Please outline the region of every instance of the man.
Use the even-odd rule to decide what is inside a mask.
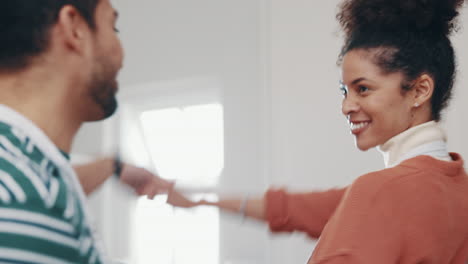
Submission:
[[[122,66],[123,51],[115,29],[117,14],[108,0],[8,0],[3,2],[0,11],[0,232],[0,263],[106,263],[103,253],[89,223],[89,217],[85,204],[85,196],[79,180],[70,164],[68,154],[74,137],[83,122],[100,120],[112,115],[117,106],[115,97],[118,87],[116,76]],[[77,169],[86,192],[92,192],[107,176],[106,170],[113,170],[115,163],[107,158]],[[152,181],[145,170],[138,182],[128,182],[140,192],[152,195],[157,191],[144,189]],[[138,168],[124,165],[123,171],[133,169]],[[98,174],[101,178],[94,178]]]

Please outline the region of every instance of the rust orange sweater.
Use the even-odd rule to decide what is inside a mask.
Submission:
[[[271,231],[276,232],[286,232],[301,231],[306,233],[312,238],[318,238],[326,224],[338,205],[346,189],[334,189],[322,192],[288,193],[284,190],[271,189],[265,194],[266,206],[266,214]]]
[[[289,195],[280,191],[271,191],[267,193],[267,214],[272,231],[283,231],[302,230],[314,237],[321,236],[318,244],[308,264],[336,264],[340,263],[359,264],[375,263],[384,264],[396,263],[407,264],[427,263],[442,264],[464,264],[468,257],[468,177],[463,167],[463,162],[459,155],[451,153],[453,161],[449,162],[439,160],[426,156],[420,156],[407,160],[395,167],[361,176],[348,188],[319,193]]]

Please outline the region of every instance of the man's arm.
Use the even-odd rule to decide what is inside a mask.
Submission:
[[[122,163],[122,168],[119,180],[129,186],[139,195],[147,195],[151,200],[156,194],[163,193],[167,193],[173,186],[173,182],[165,180],[145,169],[126,163]],[[94,191],[111,176],[114,174],[114,158],[102,158],[86,164],[74,166],[76,172],[85,193],[88,195]]]
[[[102,158],[92,162],[80,165],[74,166],[74,168],[84,191],[87,195],[91,194],[95,190],[111,176],[113,175],[114,171],[114,160],[111,158]]]

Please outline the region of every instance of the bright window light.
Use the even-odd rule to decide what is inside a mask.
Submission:
[[[175,180],[185,187],[202,188],[208,188],[215,187],[224,166],[224,149],[223,112],[221,104],[209,104],[175,108],[159,109],[143,112],[140,119],[147,150],[156,169],[161,177]],[[219,211],[213,208],[175,209],[162,203],[140,198],[137,203],[134,221],[134,259],[137,264],[190,264],[194,263],[219,264]]]
[[[221,106],[218,104],[193,106],[182,108],[173,108],[143,112],[141,116],[142,125],[154,166],[162,177],[171,179],[175,179],[186,185],[192,185],[195,187],[210,187],[216,185],[219,176],[224,166],[224,148],[223,115]]]

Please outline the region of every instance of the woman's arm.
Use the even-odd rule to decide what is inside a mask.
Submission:
[[[266,215],[271,231],[276,232],[288,232],[299,231],[307,233],[312,238],[317,238],[321,235],[322,231],[341,201],[347,188],[342,188],[338,189],[332,189],[324,191],[319,191],[296,193],[290,193],[284,190],[278,190],[270,189],[265,196]]]
[[[184,208],[190,208],[203,205],[217,207],[225,211],[236,213],[241,213],[248,217],[253,218],[259,220],[266,221],[265,206],[265,202],[263,197],[255,198],[233,198],[221,199],[215,202],[208,201],[203,199],[198,201],[193,201],[189,199],[178,191],[173,189],[169,194],[167,202],[168,203],[174,206]]]
[[[193,201],[187,198],[177,191],[170,191],[168,199],[168,203],[174,206],[185,208],[189,208],[202,205],[214,206],[226,211],[243,214],[247,217],[259,220],[268,223],[272,232],[287,232],[298,231],[305,232],[311,237],[315,238],[319,237],[325,225],[335,210],[346,189],[336,189],[320,192],[296,193],[289,193],[283,190],[272,190],[266,192],[264,196],[260,197],[245,198],[239,197],[235,198],[221,199],[216,202],[212,202],[204,200],[197,201]]]

